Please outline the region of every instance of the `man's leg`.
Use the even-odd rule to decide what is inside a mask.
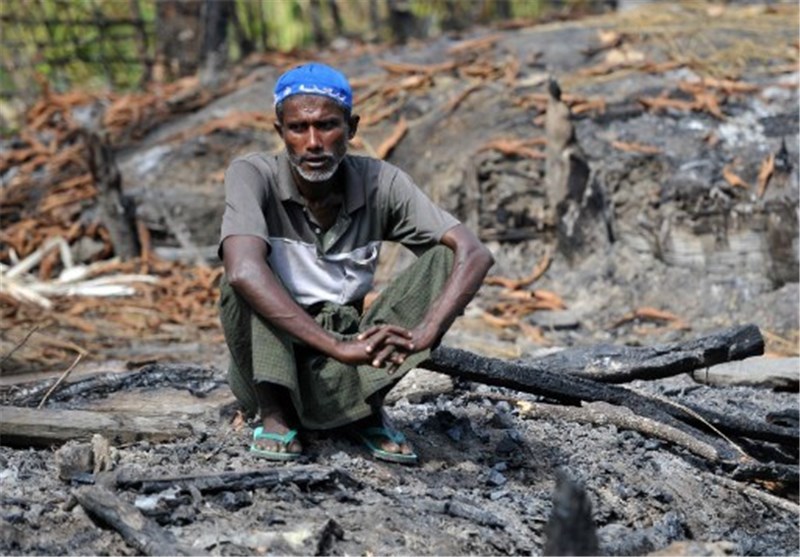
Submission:
[[[377,323],[389,323],[411,328],[417,325],[424,317],[433,301],[438,297],[451,273],[453,262],[453,252],[445,246],[437,246],[426,252],[389,284],[364,315],[361,325],[362,331]],[[367,401],[373,409],[373,415],[358,425],[365,427],[379,426],[394,431],[383,407],[384,398],[399,379],[406,372],[428,358],[431,351],[427,350],[410,356],[388,380],[382,379],[380,374],[369,372],[370,377],[375,377],[366,388],[368,395]],[[383,450],[390,453],[413,454],[411,446],[405,441],[397,443],[386,437],[379,436],[373,441]],[[384,371],[383,377],[388,377]]]
[[[264,433],[283,436],[290,432],[297,420],[287,388],[279,384],[254,378],[254,367],[268,366],[270,362],[263,362],[263,350],[254,356],[253,346],[258,346],[276,355],[283,354],[284,365],[294,365],[293,358],[290,353],[292,344],[256,317],[250,308],[223,278],[221,287],[220,314],[226,340],[232,358],[228,372],[229,386],[249,415],[258,413]],[[263,451],[300,453],[303,448],[296,438],[285,444],[276,438],[253,439],[256,446]]]

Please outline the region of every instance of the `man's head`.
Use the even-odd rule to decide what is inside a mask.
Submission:
[[[283,140],[293,167],[299,176],[309,182],[323,182],[332,178],[347,151],[347,141],[353,138],[357,129],[358,117],[352,115],[352,91],[345,76],[331,67],[317,63],[311,63],[287,71],[277,81],[274,92],[276,119],[275,128]]]

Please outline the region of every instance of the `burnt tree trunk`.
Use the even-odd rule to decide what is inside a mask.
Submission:
[[[388,0],[389,16],[389,24],[394,40],[400,44],[405,44],[408,40],[416,35],[417,20],[412,11],[409,0]]]
[[[592,172],[585,155],[577,141],[569,109],[561,98],[561,90],[557,82],[551,80],[549,86],[549,97],[546,118],[546,133],[547,139],[546,166],[547,200],[551,215],[554,219],[557,233],[559,251],[565,255],[569,261],[574,261],[607,248],[613,240],[612,224],[608,196],[603,185]]]
[[[84,131],[83,135],[88,152],[88,160],[91,173],[98,192],[98,211],[100,220],[109,233],[116,255],[125,260],[136,257],[139,253],[139,244],[136,228],[135,205],[132,199],[123,193],[121,175],[116,163],[113,151],[109,144],[105,142],[94,132]]]
[[[309,10],[310,14],[310,19],[312,31],[312,35],[314,42],[317,47],[323,46],[326,42],[326,38],[322,22],[322,17],[320,0],[310,0]]]
[[[181,0],[156,0],[156,57],[163,69],[164,77],[170,79],[194,74],[199,68],[202,50],[203,31],[202,2],[185,2]]]
[[[228,26],[234,14],[235,6],[231,0],[205,0],[203,4],[203,37],[201,59],[203,70],[201,80],[204,85],[216,86],[220,80],[220,73],[227,64]]]

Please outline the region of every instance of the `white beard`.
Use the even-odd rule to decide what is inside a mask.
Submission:
[[[297,173],[305,180],[309,182],[324,182],[332,178],[344,157],[344,153],[340,156],[332,155],[333,163],[329,169],[323,170],[308,171],[303,169],[300,164],[300,157],[295,156],[290,154],[289,157],[291,164]]]

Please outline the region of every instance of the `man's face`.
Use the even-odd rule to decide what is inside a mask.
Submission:
[[[357,123],[357,119],[346,122],[343,109],[332,100],[326,97],[315,95],[295,95],[283,101],[283,112],[282,121],[276,122],[275,127],[285,144],[292,165],[298,174],[308,182],[324,182],[333,176],[346,153],[348,140],[352,138],[355,132],[353,124]]]

